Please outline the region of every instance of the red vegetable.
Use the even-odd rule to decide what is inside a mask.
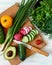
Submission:
[[[20,34],[24,35],[23,36],[29,33],[32,29],[30,26],[29,27],[25,27],[20,30]]]
[[[26,33],[27,32],[23,29],[21,29],[19,33],[23,35],[23,37]]]
[[[20,41],[22,39],[22,35],[18,33],[14,35],[14,39]]]
[[[40,45],[42,41],[40,40],[36,40],[36,44],[39,45]]]

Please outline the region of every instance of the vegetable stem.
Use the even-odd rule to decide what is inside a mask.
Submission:
[[[29,0],[24,4],[25,0],[23,1],[23,5],[21,5],[15,17],[14,17],[14,23],[13,26],[11,28],[9,28],[8,32],[7,32],[6,39],[5,38],[4,47],[5,45],[7,46],[5,47],[4,52],[5,52],[8,47],[11,43],[13,39],[15,33],[18,32],[20,28],[22,27],[23,24],[25,23],[25,21],[28,16],[28,11],[34,1],[36,3],[36,0]],[[6,44],[7,44],[7,45]]]

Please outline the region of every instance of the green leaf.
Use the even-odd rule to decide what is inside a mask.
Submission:
[[[52,18],[50,19],[46,22],[45,28],[45,32],[49,34],[52,34]]]
[[[51,7],[52,5],[52,0],[45,0],[48,4],[50,4]]]

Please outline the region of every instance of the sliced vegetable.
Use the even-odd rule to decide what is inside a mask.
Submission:
[[[28,34],[32,29],[30,26],[29,27],[25,27],[20,30],[20,32],[23,36]]]
[[[38,30],[34,29],[36,30],[32,30],[33,33],[34,31],[34,34],[38,35]]]
[[[37,36],[38,34],[38,30],[35,30],[36,34]]]
[[[22,39],[22,35],[18,33],[17,32],[14,36],[14,39],[20,41]]]
[[[34,38],[34,35],[31,33],[30,32],[31,40],[35,39]]]
[[[37,41],[36,39],[36,44],[39,45],[43,42],[42,41],[38,39]]]
[[[23,29],[21,29],[19,33],[23,35],[23,36],[26,35],[26,31]]]
[[[27,36],[24,36],[22,40],[22,42],[23,42],[27,43],[29,40]]]
[[[34,30],[32,30],[32,33],[33,31],[36,36],[36,31]]]
[[[22,41],[27,43],[28,42],[33,40],[36,35],[38,35],[38,31],[36,30],[32,30],[30,33],[23,37]]]
[[[28,41],[28,42],[32,40],[32,38],[30,34],[27,35]]]
[[[31,33],[34,37],[35,35],[35,33],[34,32],[30,32],[30,35]]]

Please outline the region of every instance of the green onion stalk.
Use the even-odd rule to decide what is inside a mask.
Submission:
[[[36,4],[37,1],[36,0],[29,0],[25,3],[25,0],[22,0],[22,2],[17,13],[16,13],[16,16],[14,17],[14,20],[13,20],[14,23],[13,23],[13,26],[10,28],[9,29],[6,36],[6,38],[4,43],[4,46],[5,47],[4,50],[2,50],[4,53],[9,46],[13,40],[14,34],[18,32],[25,22],[25,21],[28,18],[28,11],[30,9],[30,7],[33,7],[33,4]],[[25,3],[25,4],[24,3]]]

